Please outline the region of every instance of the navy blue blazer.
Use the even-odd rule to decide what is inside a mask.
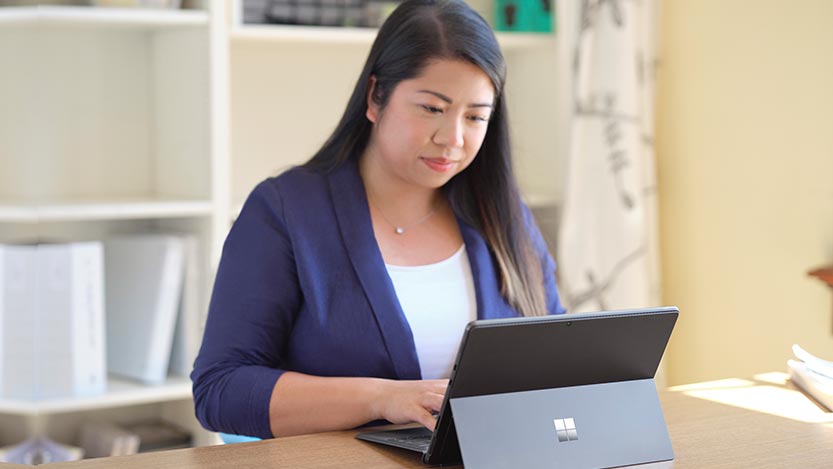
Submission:
[[[226,239],[214,286],[203,341],[192,375],[196,415],[204,427],[216,431],[270,438],[269,403],[274,384],[284,371],[290,370],[318,376],[355,376],[410,380],[422,379],[413,337],[384,264],[373,230],[364,187],[355,162],[349,162],[326,174],[297,167],[261,183],[252,191]],[[478,319],[518,316],[499,293],[499,279],[492,256],[481,234],[458,218],[474,278]],[[528,209],[524,208],[525,221],[542,261],[549,313],[563,313],[554,279],[555,265]]]

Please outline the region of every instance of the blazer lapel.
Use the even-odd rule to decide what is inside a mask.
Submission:
[[[398,300],[373,232],[364,186],[355,161],[348,161],[329,174],[330,191],[337,221],[348,255],[373,312],[394,369],[398,378],[410,380],[422,379],[412,333]]]
[[[477,303],[478,319],[491,319],[517,316],[515,310],[511,308],[500,293],[499,288],[500,283],[491,253],[484,239],[476,229],[458,217],[457,221],[465,244],[472,272],[472,276],[475,286],[475,294]]]

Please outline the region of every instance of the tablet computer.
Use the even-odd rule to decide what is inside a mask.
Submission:
[[[548,467],[561,462],[570,467],[604,467],[674,459],[653,379],[678,316],[677,307],[654,308],[549,316],[472,321],[465,330],[435,430],[412,428],[403,430],[360,433],[357,438],[422,452],[426,464],[451,464],[463,462],[476,467],[502,467],[500,461],[508,461],[515,467],[535,467],[540,460]]]

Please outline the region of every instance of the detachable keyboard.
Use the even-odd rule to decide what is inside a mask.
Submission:
[[[356,436],[359,439],[384,444],[418,452],[423,453],[428,450],[432,436],[432,431],[424,427],[417,427],[398,430],[383,431],[362,433]]]

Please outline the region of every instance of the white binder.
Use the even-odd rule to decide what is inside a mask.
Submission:
[[[171,374],[188,377],[192,370],[195,359],[201,344],[205,306],[201,295],[203,278],[201,274],[203,260],[200,254],[200,245],[196,237],[186,235],[183,239],[185,251],[182,293],[177,318],[170,360],[169,370]]]
[[[106,369],[105,362],[103,245],[99,242],[78,243],[38,245],[35,257],[36,280],[36,330],[35,335],[37,355],[37,398],[99,395],[106,391]]]
[[[0,287],[2,299],[0,303],[0,354],[2,358],[0,368],[0,396],[5,398],[30,399],[34,398],[36,390],[35,373],[36,362],[35,331],[36,324],[34,302],[35,296],[35,273],[34,262],[36,245],[6,245],[0,247],[0,270],[4,279]]]
[[[0,399],[3,395],[4,363],[4,324],[5,296],[5,253],[4,246],[0,245]]]
[[[168,235],[142,235],[105,240],[105,253],[108,366],[109,372],[138,380],[146,384],[158,384],[166,379],[183,278],[184,244],[181,238]]]

